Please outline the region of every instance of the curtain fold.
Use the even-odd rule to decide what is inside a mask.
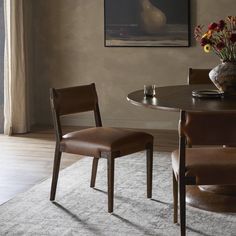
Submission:
[[[4,9],[5,31],[5,46],[4,69],[4,117],[5,121],[4,126],[4,134],[10,135],[14,133],[23,133],[27,132],[29,127],[28,111],[27,98],[28,100],[27,83],[27,66],[26,59],[27,57],[25,47],[26,46],[25,41],[24,16],[24,0],[4,0]]]

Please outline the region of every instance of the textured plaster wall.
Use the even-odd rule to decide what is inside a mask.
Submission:
[[[205,55],[198,45],[197,46],[192,38],[192,47],[186,48],[104,48],[104,23],[103,0],[32,0],[33,8],[33,22],[34,26],[33,35],[34,52],[32,86],[33,111],[32,118],[34,124],[47,124],[51,122],[51,114],[49,108],[49,87],[65,87],[95,82],[100,100],[100,104],[104,125],[145,128],[168,129],[177,129],[178,114],[171,112],[152,110],[134,106],[126,102],[126,95],[134,90],[143,88],[143,84],[155,84],[159,86],[185,84],[187,80],[187,72],[189,67],[202,68],[210,68],[216,65],[219,61],[214,55]],[[229,15],[235,15],[236,0],[191,0],[191,11],[192,25],[205,24]],[[92,120],[86,115],[82,115],[81,120],[74,116],[64,122],[70,124],[90,125]]]

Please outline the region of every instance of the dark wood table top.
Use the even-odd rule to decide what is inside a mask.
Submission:
[[[133,104],[138,106],[142,106],[154,109],[158,109],[172,111],[177,111],[181,110],[190,111],[236,111],[236,97],[209,98],[196,98],[192,96],[192,91],[202,89],[217,89],[212,85],[202,84],[200,85],[184,85],[170,86],[160,87],[156,88],[156,96],[152,98],[144,96],[143,90],[140,90],[132,92],[127,96],[127,100]]]

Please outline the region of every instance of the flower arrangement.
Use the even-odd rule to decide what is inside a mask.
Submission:
[[[214,22],[209,25],[207,31],[203,31],[204,27],[204,26],[200,25],[196,26],[194,32],[196,40],[199,41],[200,45],[203,47],[205,52],[208,53],[212,51],[218,56],[220,57],[223,62],[236,62],[236,16],[229,16],[224,20],[220,20],[218,23]]]

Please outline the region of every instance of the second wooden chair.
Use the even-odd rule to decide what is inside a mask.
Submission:
[[[210,84],[212,83],[209,77],[209,75],[210,69],[201,69],[189,68],[188,80],[188,84]]]

